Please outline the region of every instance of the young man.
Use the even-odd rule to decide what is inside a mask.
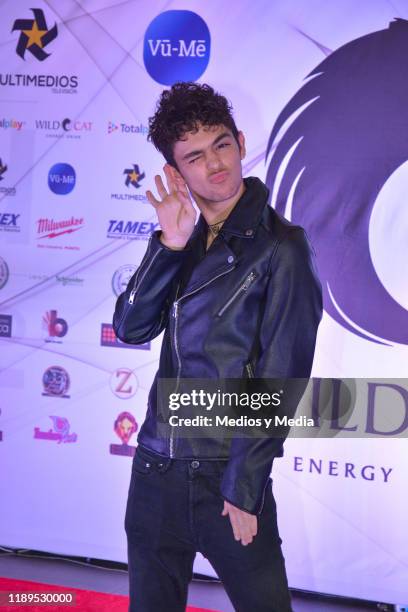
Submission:
[[[149,395],[147,416],[139,434],[133,465],[125,521],[128,543],[131,612],[184,611],[195,552],[200,551],[213,565],[237,611],[290,612],[291,606],[270,475],[273,459],[282,455],[282,439],[249,439],[179,438],[170,427],[168,436],[157,435],[157,378],[214,378],[223,379],[293,377],[310,377],[317,329],[321,316],[321,290],[304,230],[285,221],[268,204],[268,190],[258,178],[242,178],[241,160],[245,157],[245,135],[237,130],[228,101],[206,84],[178,83],[162,93],[154,116],[149,121],[149,137],[165,158],[166,185],[158,174],[155,178],[158,195],[146,194],[156,213],[162,230],[152,233],[145,256],[124,293],[118,299],[114,316],[114,329],[121,341],[138,344],[149,341],[165,330],[158,370]],[[201,213],[197,223],[190,193]]]

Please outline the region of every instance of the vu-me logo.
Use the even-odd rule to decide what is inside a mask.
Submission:
[[[144,64],[149,75],[157,82],[164,85],[171,85],[178,81],[195,81],[203,74],[208,65],[210,54],[210,33],[207,25],[201,17],[192,11],[180,10],[172,10],[161,13],[151,22],[146,31],[144,39]]]
[[[59,163],[52,166],[48,174],[48,185],[51,191],[56,194],[65,195],[71,192],[74,188],[76,181],[76,174],[74,168],[70,164],[64,163]]]
[[[174,56],[183,57],[204,57],[206,53],[206,43],[205,39],[197,40],[191,40],[188,46],[184,40],[179,40],[177,45],[173,46],[170,39],[159,40],[153,41],[151,38],[148,42],[152,56],[160,55],[163,57],[170,57]]]
[[[57,316],[57,310],[49,310],[43,317],[43,324],[48,333],[49,339],[48,341],[53,341],[54,338],[61,338],[65,336],[68,330],[68,324],[64,319]]]

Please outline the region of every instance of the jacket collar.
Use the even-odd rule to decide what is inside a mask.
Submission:
[[[258,177],[248,177],[243,179],[246,189],[227,218],[222,227],[220,233],[230,234],[248,238],[253,237],[256,229],[260,222],[264,208],[268,200],[269,190]],[[190,240],[194,240],[198,234],[203,234],[207,235],[208,226],[202,214],[200,215]]]
[[[189,242],[190,248],[192,252],[188,266],[193,271],[182,294],[195,290],[212,279],[236,267],[239,257],[234,251],[227,236],[233,235],[245,238],[253,238],[257,227],[260,222],[264,208],[267,203],[269,191],[259,178],[253,177],[243,179],[246,189],[226,220],[223,225],[220,232],[221,240],[216,240],[207,255],[205,249],[208,226],[202,214],[199,218]]]
[[[256,229],[260,222],[264,208],[268,201],[269,191],[260,179],[256,177],[243,178],[246,189],[243,194],[233,209],[221,228],[221,232],[247,238],[251,238],[254,236]]]

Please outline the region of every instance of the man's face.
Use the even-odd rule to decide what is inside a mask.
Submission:
[[[242,131],[238,133],[239,145],[229,129],[221,125],[212,127],[200,127],[196,133],[187,132],[183,139],[176,142],[173,151],[174,158],[178,167],[179,173],[187,184],[195,199],[202,199],[208,202],[220,202],[234,197],[242,184],[242,170],[241,161],[245,155],[245,141]]]

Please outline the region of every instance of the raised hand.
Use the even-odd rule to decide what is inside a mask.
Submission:
[[[167,163],[164,168],[167,185],[167,190],[160,175],[155,175],[155,182],[160,199],[156,199],[150,189],[145,193],[148,200],[155,209],[162,230],[161,241],[164,245],[174,249],[183,249],[191,235],[195,226],[196,213],[190,197],[185,183],[180,174]]]

